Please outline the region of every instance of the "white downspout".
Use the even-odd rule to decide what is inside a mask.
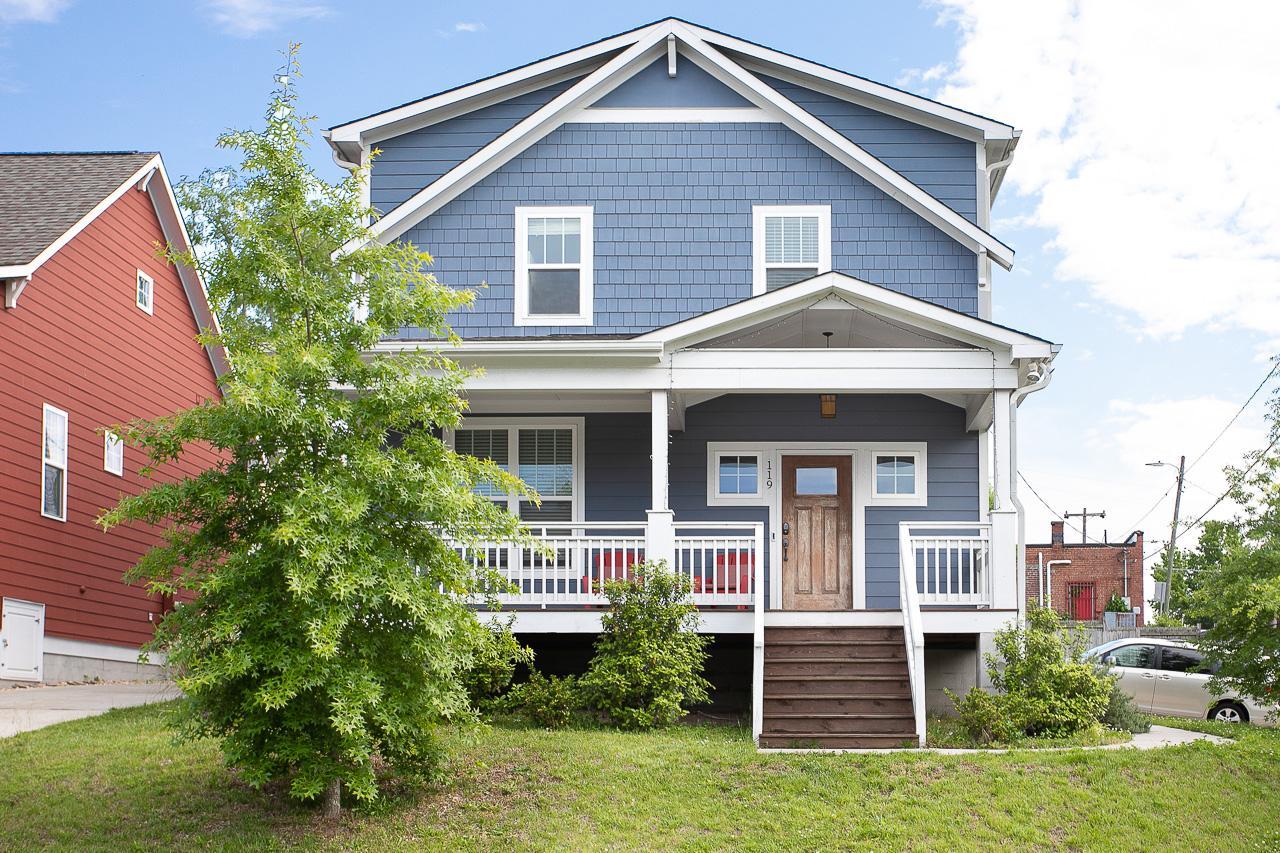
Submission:
[[[1025,621],[1026,603],[1026,581],[1025,577],[1026,555],[1025,511],[1018,497],[1017,480],[1017,410],[1023,399],[1033,393],[1042,390],[1050,384],[1053,372],[1048,360],[1040,363],[1040,373],[1038,378],[1030,384],[1017,389],[1012,393],[1010,401],[1009,425],[1010,463],[1012,469],[1009,473],[1009,493],[1011,502],[1017,513],[1017,545],[1016,549],[1017,569],[1016,581],[1018,600],[1018,623]]]
[[[1041,608],[1044,606],[1045,587],[1044,566],[1044,556],[1042,550],[1038,554],[1038,581],[1039,585],[1038,604]]]
[[[1048,601],[1047,606],[1052,610],[1052,573],[1054,565],[1071,565],[1072,561],[1068,559],[1062,559],[1058,560],[1050,560],[1045,564],[1048,575]]]

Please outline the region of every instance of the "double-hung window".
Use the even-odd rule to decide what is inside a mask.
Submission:
[[[831,270],[831,219],[829,206],[754,206],[753,211],[753,294],[761,294]]]
[[[582,471],[582,419],[557,419],[525,418],[506,420],[476,418],[453,431],[453,445],[456,452],[491,460],[502,469],[513,473],[539,493],[541,505],[515,495],[503,495],[488,483],[477,486],[478,493],[493,499],[530,524],[536,526],[550,522],[581,520],[580,506]]]
[[[136,270],[136,282],[135,299],[137,307],[149,314],[154,314],[154,282],[153,278],[141,270]]]
[[[519,326],[567,326],[592,324],[593,306],[593,234],[592,207],[518,207],[515,211],[515,264],[514,323]]]
[[[66,412],[45,404],[43,408],[41,515],[60,521],[66,521],[66,488],[67,472],[68,416]]]

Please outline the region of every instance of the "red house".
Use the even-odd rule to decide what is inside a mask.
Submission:
[[[123,494],[140,492],[149,482],[138,473],[145,460],[137,449],[122,446],[105,428],[131,419],[168,414],[216,396],[225,354],[201,346],[195,335],[215,322],[196,271],[169,263],[157,253],[163,245],[187,246],[187,236],[159,154],[138,152],[64,153],[0,154],[0,275],[5,303],[0,313],[0,522],[0,684],[10,681],[62,681],[89,678],[133,678],[156,674],[156,666],[138,664],[138,647],[149,639],[165,604],[138,586],[124,585],[121,575],[158,540],[156,531],[134,527],[104,532],[94,520]],[[155,475],[158,479],[192,473],[215,461],[211,450]]]

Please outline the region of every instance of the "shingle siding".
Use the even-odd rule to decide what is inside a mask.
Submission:
[[[687,409],[685,431],[671,433],[669,496],[676,520],[768,521],[766,507],[708,507],[706,491],[706,446],[709,441],[754,441],[924,442],[928,443],[928,507],[868,507],[865,515],[867,599],[868,608],[899,608],[898,525],[902,520],[977,521],[980,497],[977,436],[965,431],[964,410],[921,395],[841,395],[835,419],[818,418],[815,395],[727,395]],[[598,413],[585,415],[584,519],[594,521],[643,520],[650,503],[649,420],[648,413]]]
[[[472,309],[450,318],[462,336],[517,336],[568,333],[640,333],[727,305],[751,296],[752,262],[751,207],[756,204],[830,204],[832,208],[832,257],[835,270],[970,314],[977,313],[976,260],[974,254],[780,124],[565,124],[410,230],[405,237],[433,253],[437,278],[451,286],[481,288]],[[513,327],[514,207],[536,205],[592,205],[595,218],[595,325],[591,327]]]
[[[844,136],[857,144],[967,219],[976,223],[977,199],[977,155],[975,143],[775,78],[762,77],[763,81]]]
[[[375,161],[370,187],[370,204],[385,214],[453,168],[577,82],[574,78],[484,108],[379,142],[374,146],[382,151]]]

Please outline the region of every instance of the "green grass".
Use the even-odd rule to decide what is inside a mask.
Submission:
[[[547,732],[505,722],[475,734],[449,733],[451,783],[384,803],[375,812],[353,813],[334,828],[275,793],[251,792],[222,767],[214,744],[175,745],[163,727],[163,709],[153,707],[114,712],[0,741],[0,850],[60,849],[223,848],[457,849],[947,849],[1031,848],[1228,850],[1280,849],[1280,732],[1237,728],[1238,742],[1226,745],[1195,744],[1154,751],[1080,751],[947,756],[932,754],[840,755],[759,755],[746,732],[734,727],[688,726],[646,735],[584,729]]]
[[[940,748],[985,748],[1054,749],[1108,745],[1132,741],[1132,733],[1112,730],[1099,724],[1068,737],[1027,737],[1008,743],[976,744],[962,728],[958,719],[951,717],[935,717],[928,720],[926,746]]]

